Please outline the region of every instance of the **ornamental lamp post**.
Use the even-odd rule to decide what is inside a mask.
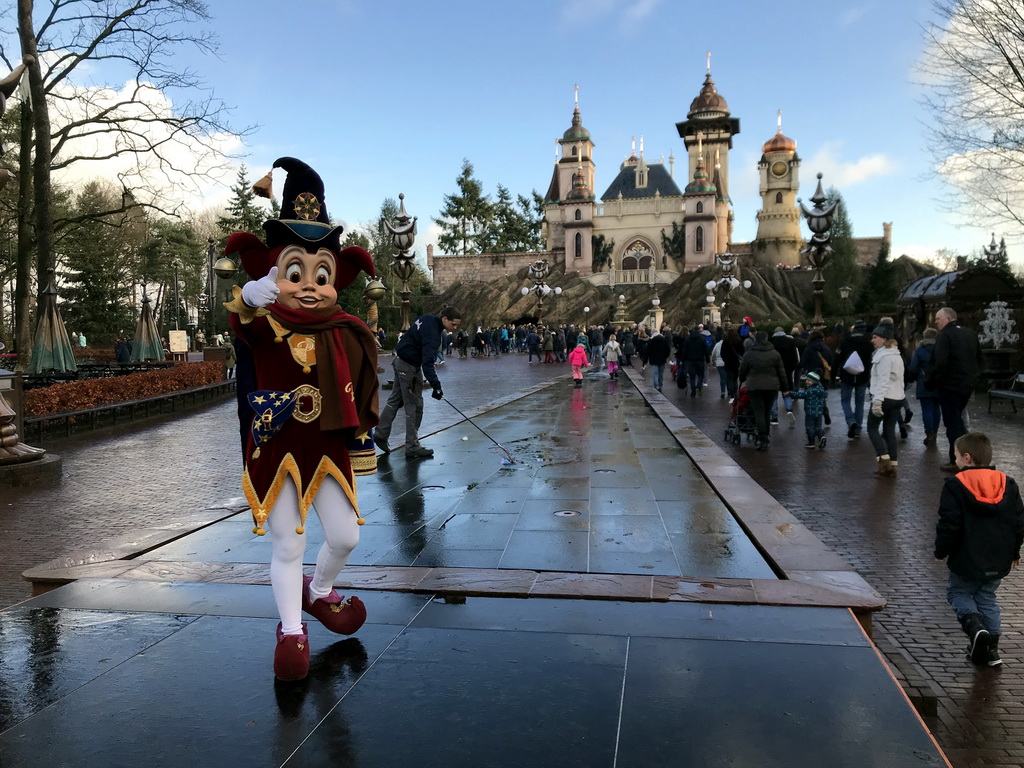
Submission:
[[[837,207],[838,201],[833,202],[825,208],[824,204],[828,201],[822,189],[822,172],[817,174],[818,182],[816,192],[810,199],[814,206],[809,211],[799,199],[802,213],[812,234],[808,246],[801,253],[807,256],[809,265],[815,270],[812,281],[815,309],[812,325],[817,329],[824,327],[822,312],[823,289],[825,281],[822,272],[831,260],[832,250],[830,245],[832,220]]]
[[[176,258],[173,262],[174,272],[174,321],[175,331],[180,330],[179,314],[180,310],[179,283],[179,262]]]
[[[589,328],[588,323],[588,318],[590,307],[585,305],[583,309],[584,315],[584,321],[583,328],[585,332]]]
[[[400,208],[394,218],[394,226],[383,217],[380,221],[382,227],[386,228],[391,234],[392,245],[396,249],[390,266],[395,275],[402,281],[402,287],[399,293],[402,298],[402,314],[401,329],[404,333],[409,327],[410,296],[409,281],[415,272],[414,255],[409,252],[415,240],[417,217],[410,217],[404,208],[404,194],[399,193]]]
[[[560,295],[562,291],[561,287],[551,288],[545,282],[551,270],[547,260],[537,260],[528,268],[528,275],[535,282],[532,287],[524,286],[521,290],[521,296],[526,297],[533,291],[537,296],[537,326],[542,324],[544,308],[543,298],[551,294]]]
[[[716,256],[716,262],[723,274],[721,278],[709,280],[705,286],[709,293],[707,298],[709,303],[708,312],[714,308],[715,296],[719,296],[719,303],[721,311],[721,320],[724,324],[727,319],[726,310],[729,304],[729,298],[732,292],[741,288],[748,290],[753,286],[750,280],[741,281],[734,275],[737,259],[733,253],[723,253]]]

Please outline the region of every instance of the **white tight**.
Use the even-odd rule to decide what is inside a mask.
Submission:
[[[306,542],[305,534],[296,534],[296,528],[301,525],[298,502],[298,493],[292,480],[289,476],[267,520],[267,527],[271,538],[272,554],[270,568],[271,585],[281,619],[283,634],[302,634],[301,610],[303,575],[302,568]],[[314,507],[324,533],[324,543],[318,552],[313,580],[310,589],[312,599],[325,596],[332,590],[334,581],[346,563],[359,541],[359,528],[356,514],[344,491],[334,478],[326,477],[314,500]]]

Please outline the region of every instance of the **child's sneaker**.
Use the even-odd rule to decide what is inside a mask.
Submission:
[[[809,439],[806,444],[805,448],[812,450],[816,449],[817,445],[813,439]]]
[[[823,450],[826,446],[826,438],[825,436],[821,436],[818,440],[818,448]]]
[[[792,411],[787,411],[786,415],[790,426],[794,426],[796,422],[796,417]]]
[[[1002,661],[998,651],[998,647],[999,635],[990,635],[990,639],[987,654],[987,665],[990,667],[994,667],[1002,665]]]

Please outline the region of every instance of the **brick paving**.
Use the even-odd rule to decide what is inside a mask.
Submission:
[[[790,428],[782,411],[781,425],[772,428],[772,445],[767,454],[754,451],[752,443],[727,444],[723,438],[729,411],[728,401],[720,399],[717,375],[712,373],[702,398],[691,398],[670,380],[663,391],[702,431],[728,451],[751,476],[852,566],[889,601],[886,609],[874,617],[874,639],[955,766],[1024,765],[1024,573],[1014,570],[1000,588],[1004,632],[1000,645],[1004,667],[979,670],[964,658],[965,637],[945,599],[946,564],[932,558],[938,499],[944,474],[937,467],[947,459],[942,430],[938,449],[924,447],[917,401],[911,395],[909,402],[916,413],[908,439],[900,443],[899,478],[885,481],[873,477],[874,455],[867,437],[848,442],[837,390],[829,391],[829,405],[833,420],[824,452],[804,449],[803,414],[797,409],[797,424]],[[988,415],[984,396],[974,399],[968,407],[972,428],[987,432],[995,444],[997,466],[1020,481],[1024,480],[1024,413],[1014,415],[1008,406]]]

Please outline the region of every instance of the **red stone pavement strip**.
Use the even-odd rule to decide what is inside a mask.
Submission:
[[[662,392],[707,435],[726,450],[760,484],[835,551],[843,556],[889,602],[886,609],[874,615],[874,640],[913,699],[934,707],[936,714],[924,718],[955,766],[1024,765],[1024,573],[1014,570],[999,589],[1004,634],[1000,643],[1004,667],[977,669],[963,657],[966,639],[945,599],[946,565],[932,556],[938,499],[944,474],[937,467],[946,460],[946,445],[942,430],[938,449],[924,447],[919,408],[911,393],[909,401],[915,412],[908,439],[900,442],[899,475],[894,481],[874,478],[874,453],[866,436],[848,442],[837,388],[828,394],[833,426],[827,432],[828,444],[824,451],[806,450],[802,411],[796,410],[797,424],[790,427],[782,410],[780,425],[772,428],[772,443],[768,453],[759,453],[745,439],[739,446],[726,442],[723,435],[729,420],[729,401],[720,399],[717,374],[712,373],[701,398],[691,398],[672,381],[666,381]],[[1024,413],[1014,415],[1009,406],[997,406],[998,413],[986,414],[987,400],[983,395],[973,399],[968,409],[972,428],[986,432],[994,442],[996,466],[1024,482]]]

